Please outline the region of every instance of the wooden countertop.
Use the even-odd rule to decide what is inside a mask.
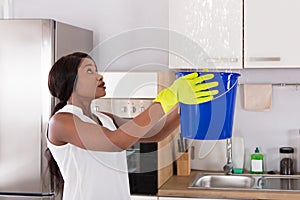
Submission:
[[[172,176],[158,191],[158,196],[173,197],[193,197],[204,198],[202,197],[209,198],[230,198],[253,199],[269,199],[276,200],[274,199],[291,200],[300,199],[300,192],[296,192],[272,191],[247,190],[227,190],[205,189],[189,189],[188,186],[193,179],[197,173],[202,171],[192,171],[190,176],[182,177],[184,176]]]

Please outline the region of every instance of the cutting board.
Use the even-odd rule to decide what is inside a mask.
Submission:
[[[223,168],[227,161],[227,149],[226,145],[228,140],[195,140],[191,142],[191,169],[201,170],[218,171],[223,171]],[[232,137],[232,160],[235,168],[244,168],[244,142],[243,137]]]

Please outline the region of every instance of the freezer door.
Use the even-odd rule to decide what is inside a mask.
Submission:
[[[0,192],[23,193],[50,193],[49,178],[43,161],[44,147],[42,143],[50,111],[50,97],[47,85],[47,75],[52,62],[51,53],[52,39],[51,20],[0,20],[0,124]]]
[[[55,22],[55,48],[56,46],[55,55],[55,60],[56,60],[63,56],[74,52],[77,51],[85,52],[90,54],[93,48],[93,32],[90,30],[85,29],[67,24],[59,22]]]

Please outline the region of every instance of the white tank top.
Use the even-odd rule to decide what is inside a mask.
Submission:
[[[86,150],[69,143],[59,146],[53,144],[47,139],[47,145],[58,165],[64,179],[64,183],[63,200],[129,200],[130,198],[128,175],[126,156],[126,151],[118,152],[107,152]],[[83,121],[96,124],[93,120],[83,114],[81,108],[71,105],[67,105],[57,112],[65,112],[74,114]],[[111,130],[117,130],[111,118],[101,113],[97,113],[98,118],[102,122],[103,126]]]

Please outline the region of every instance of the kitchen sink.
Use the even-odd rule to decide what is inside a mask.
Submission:
[[[190,185],[189,188],[197,188],[210,189],[208,188],[215,189],[250,189],[254,187],[255,187],[256,180],[252,176],[244,175],[234,175],[214,174],[204,174],[198,173]]]
[[[223,174],[210,174],[198,173],[195,177],[190,183],[188,188],[195,189],[222,189],[245,190],[250,190],[273,191],[283,191],[300,192],[300,175],[294,175],[290,176],[284,175],[272,175],[244,174],[246,175],[240,174],[227,175]]]
[[[259,188],[260,188],[263,190],[277,190],[284,191],[282,190],[295,191],[300,191],[300,176],[263,176],[258,182],[257,184]]]

